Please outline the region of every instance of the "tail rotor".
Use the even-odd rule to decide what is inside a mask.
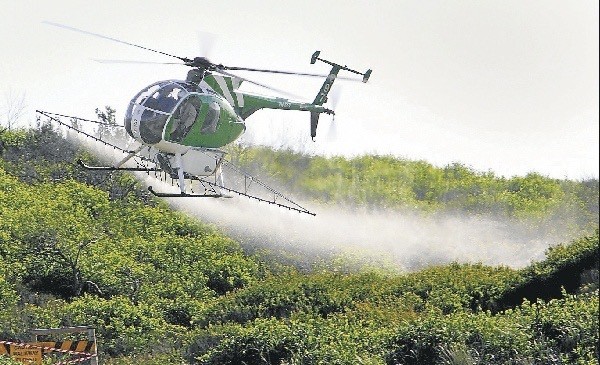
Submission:
[[[341,100],[342,89],[339,85],[338,87],[333,88],[328,99],[329,106],[331,110],[336,111],[340,98]],[[329,129],[327,134],[327,138],[329,141],[333,141],[337,139],[337,124],[335,118],[335,113],[333,113],[331,119],[329,126]]]

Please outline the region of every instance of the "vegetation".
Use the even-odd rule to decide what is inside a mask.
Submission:
[[[598,183],[551,180],[537,175],[507,179],[481,174],[460,166],[437,169],[425,163],[366,156],[353,160],[315,158],[315,162],[306,162],[303,169],[316,177],[319,165],[332,178],[308,188],[302,177],[282,162],[271,169],[287,173],[295,188],[320,193],[320,198],[332,202],[347,202],[364,193],[367,204],[385,201],[391,207],[414,205],[427,212],[438,209],[471,211],[475,214],[491,210],[514,217],[534,217],[539,222],[566,211],[574,212],[576,227],[595,227],[587,236],[548,250],[546,259],[519,270],[475,264],[454,264],[430,267],[415,273],[396,274],[375,270],[345,273],[319,270],[304,274],[292,267],[264,262],[260,257],[247,256],[240,245],[212,227],[188,218],[149,196],[129,174],[84,171],[73,165],[78,158],[93,159],[88,153],[71,144],[46,125],[33,131],[0,131],[0,340],[29,340],[29,329],[89,324],[97,329],[101,362],[108,364],[497,364],[599,364],[598,273],[599,248],[597,218]],[[380,180],[378,191],[369,193],[360,186]],[[336,193],[339,186],[344,191],[347,179],[356,179],[356,184],[343,193]],[[346,177],[346,169],[359,161],[365,164]],[[289,161],[290,166],[309,160],[286,152],[297,160]],[[261,150],[244,150],[241,159]],[[413,177],[404,181],[393,173]],[[0,355],[0,364],[12,363]],[[421,176],[411,169],[420,165]],[[339,174],[329,172],[337,167]]]

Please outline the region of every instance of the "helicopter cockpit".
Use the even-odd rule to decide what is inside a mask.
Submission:
[[[196,86],[188,82],[175,80],[169,80],[155,83],[147,87],[138,93],[130,102],[125,117],[125,128],[130,136],[147,144],[154,144],[161,141],[165,124],[181,102],[192,92],[197,92]]]

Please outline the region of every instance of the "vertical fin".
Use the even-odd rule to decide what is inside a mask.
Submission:
[[[338,65],[334,65],[331,70],[329,74],[325,80],[314,101],[313,100],[313,104],[318,105],[323,105],[327,100],[327,96],[330,91],[333,84],[337,76],[337,75],[341,68],[342,67]]]
[[[311,137],[313,141],[316,136],[316,132],[320,113],[318,112],[311,112]]]

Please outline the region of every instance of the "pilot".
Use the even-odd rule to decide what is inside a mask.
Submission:
[[[178,109],[179,118],[175,117],[173,123],[171,130],[171,141],[179,142],[185,138],[185,137],[191,129],[198,115],[198,111],[201,105],[201,101],[196,97],[192,96],[183,102]]]
[[[213,101],[208,104],[209,108],[202,128],[201,129],[201,134],[210,134],[215,133],[218,124],[220,113],[220,109],[217,103]]]
[[[144,102],[144,106],[151,109],[158,110],[165,112],[170,112],[177,101],[171,95],[175,87],[174,85],[170,85],[160,89]]]
[[[176,86],[170,86],[164,88],[159,91],[160,93],[158,103],[158,107],[160,111],[166,112],[170,113],[177,102],[177,99],[173,96],[173,92]]]

